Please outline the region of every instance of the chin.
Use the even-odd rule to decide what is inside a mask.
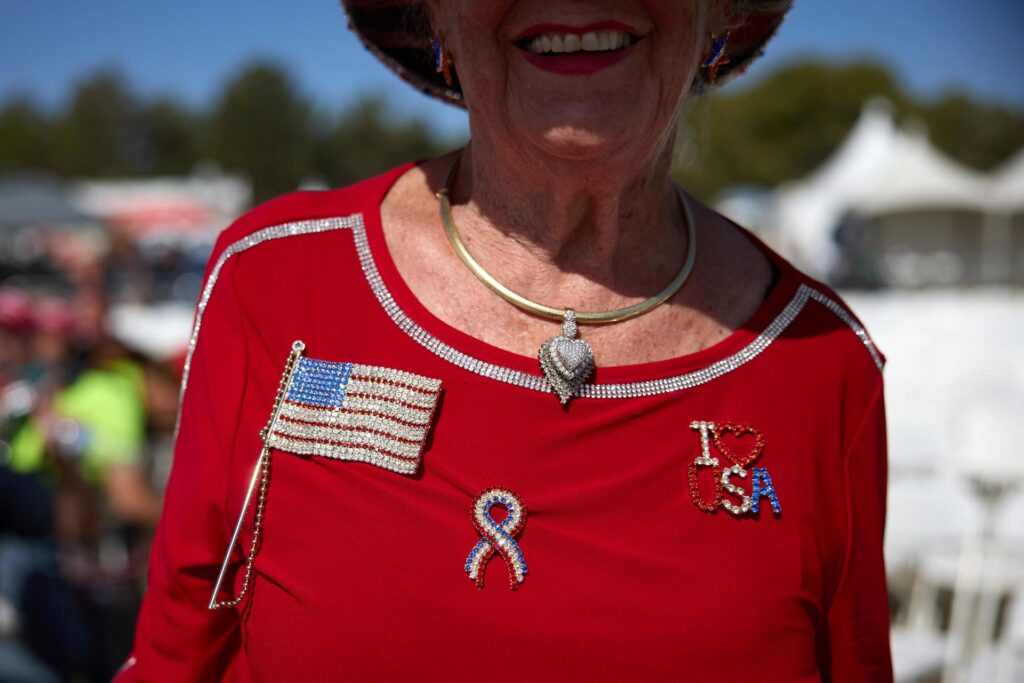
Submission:
[[[622,147],[622,141],[605,133],[586,128],[563,124],[549,129],[542,134],[540,145],[547,154],[556,158],[572,161],[584,161],[600,159],[609,156],[614,150]]]
[[[535,90],[532,97],[511,104],[505,114],[505,126],[512,138],[519,138],[555,158],[580,161],[606,158],[624,149],[634,148],[651,136],[651,130],[659,124],[652,107],[644,105],[644,92],[630,92],[628,96],[621,96],[624,88],[617,91],[604,89],[594,92],[553,94],[549,92],[541,94]]]

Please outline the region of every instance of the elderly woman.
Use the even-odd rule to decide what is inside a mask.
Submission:
[[[803,274],[747,232],[674,187],[668,175],[679,113],[689,95],[719,84],[757,55],[789,9],[786,0],[348,0],[351,24],[377,56],[415,86],[467,109],[473,138],[465,149],[437,160],[407,165],[342,190],[292,193],[250,211],[223,234],[214,252],[196,315],[173,470],[133,654],[122,680],[493,680],[889,681],[887,601],[882,559],[885,479],[885,430],[880,351],[836,294]]]

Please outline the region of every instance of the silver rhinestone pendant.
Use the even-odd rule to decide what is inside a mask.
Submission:
[[[564,406],[576,395],[593,372],[595,365],[593,353],[589,343],[584,340],[577,338],[578,332],[575,313],[572,309],[566,309],[561,335],[547,339],[539,349],[539,358],[541,367],[549,384],[559,396],[561,402]]]

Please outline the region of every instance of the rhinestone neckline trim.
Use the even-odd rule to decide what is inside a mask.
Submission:
[[[865,345],[878,369],[882,370],[882,360],[867,332],[841,304],[809,285],[801,283],[788,304],[758,336],[737,352],[701,369],[660,379],[624,383],[584,384],[578,396],[588,398],[632,398],[667,393],[699,386],[724,375],[750,361],[768,347],[800,313],[808,299],[813,299],[824,305],[850,327]],[[361,265],[372,290],[385,311],[398,327],[431,352],[464,369],[495,380],[547,393],[552,391],[544,378],[473,357],[446,344],[413,321],[397,303],[384,283],[374,260],[361,214],[357,214],[358,223],[353,229],[354,240]]]
[[[188,382],[192,357],[196,347],[205,311],[224,265],[233,256],[263,243],[281,238],[347,229],[352,231],[357,254],[365,277],[374,295],[391,320],[408,336],[435,355],[460,368],[493,380],[549,394],[551,389],[543,377],[492,363],[468,355],[441,341],[412,320],[397,303],[383,282],[370,249],[362,213],[349,216],[297,221],[272,226],[252,233],[231,244],[222,252],[214,265],[198,302],[194,324],[187,351],[179,397],[179,410]],[[883,368],[882,358],[867,332],[842,304],[815,288],[802,282],[791,300],[769,325],[753,340],[738,351],[701,369],[664,378],[635,382],[608,384],[585,384],[578,395],[585,398],[630,398],[657,395],[700,386],[739,368],[763,352],[796,319],[808,300],[813,300],[823,305],[847,325],[863,343],[879,371]]]

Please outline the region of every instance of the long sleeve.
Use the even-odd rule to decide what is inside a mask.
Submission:
[[[228,262],[219,273],[214,290],[197,317],[201,324],[186,380],[172,470],[166,493],[163,512],[152,546],[147,590],[138,621],[133,654],[115,680],[119,683],[134,681],[204,681],[237,680],[246,664],[241,656],[239,616],[235,610],[209,611],[208,603],[237,511],[225,510],[229,463],[233,451],[245,383],[247,362],[242,328]],[[230,573],[224,591],[230,591],[233,584]]]
[[[842,575],[828,611],[827,620],[828,631],[826,680],[838,682],[861,682],[882,683],[893,680],[889,641],[889,618],[887,589],[883,556],[883,543],[886,509],[887,467],[886,424],[883,387],[881,379],[865,413],[852,433],[844,458],[845,471],[847,544]]]

